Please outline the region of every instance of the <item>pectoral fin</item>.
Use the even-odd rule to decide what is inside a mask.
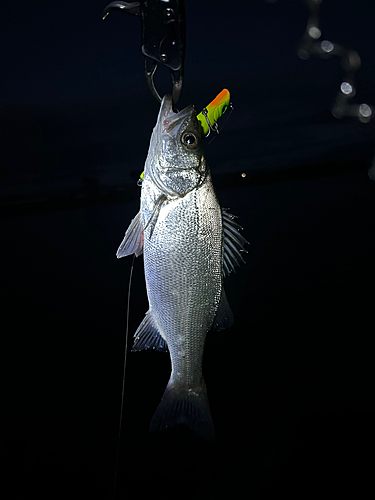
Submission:
[[[150,350],[155,350],[163,352],[168,352],[168,348],[166,342],[161,336],[153,321],[149,310],[145,316],[145,317],[139,326],[134,335],[134,343],[131,351]]]
[[[216,331],[220,331],[225,329],[229,327],[234,323],[234,319],[233,314],[227,299],[224,288],[222,288],[221,298],[220,301],[216,316],[212,325],[212,329]]]
[[[143,231],[141,213],[139,211],[132,221],[125,234],[125,236],[116,253],[117,258],[121,258],[130,255],[134,253],[137,257],[143,253]]]
[[[157,221],[159,216],[160,211],[163,203],[167,200],[167,197],[163,194],[158,197],[158,198],[155,202],[152,214],[151,214],[150,218],[145,227],[144,229],[145,231],[149,225],[150,227],[150,232],[149,237],[150,239],[152,235]]]

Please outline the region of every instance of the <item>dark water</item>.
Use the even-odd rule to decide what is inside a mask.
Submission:
[[[336,57],[299,59],[296,54],[310,16],[305,2],[237,1],[234,5],[218,1],[186,2],[187,42],[184,89],[178,106],[194,104],[199,111],[224,88],[229,88],[235,109],[222,134],[206,151],[221,204],[236,214],[250,243],[247,264],[226,280],[226,291],[236,319],[233,328],[207,336],[204,371],[217,437],[216,445],[210,447],[182,428],[151,437],[147,429],[169,379],[169,356],[152,352],[128,353],[116,498],[213,499],[221,498],[296,499],[349,496],[361,499],[372,485],[374,396],[373,339],[375,256],[375,183],[366,175],[374,154],[374,121],[364,125],[354,118],[336,120],[329,112],[346,73]],[[96,499],[112,498],[123,372],[127,292],[131,258],[119,260],[114,256],[129,222],[138,210],[139,190],[135,184],[143,165],[159,105],[149,94],[143,73],[139,20],[115,12],[103,23],[100,15],[107,2],[100,0],[20,2],[6,5],[0,21],[3,40],[0,106],[0,224],[2,239],[2,424],[0,428],[3,481],[0,490],[3,498]],[[356,76],[354,104],[374,104],[374,3],[364,0],[322,1],[320,24],[323,39],[359,52],[362,64]],[[141,258],[135,261],[131,298],[129,340],[148,310]],[[170,92],[169,72],[161,68],[155,80],[160,93]]]
[[[336,170],[315,176],[237,181],[227,188],[217,178],[219,200],[238,216],[250,245],[246,265],[228,278],[225,286],[235,317],[235,325],[226,331],[209,334],[205,355],[204,372],[217,435],[215,446],[205,445],[183,428],[155,436],[148,435],[148,426],[169,378],[169,359],[160,352],[128,353],[123,425],[117,488],[118,498],[138,498],[157,494],[167,498],[275,498],[282,493],[291,498],[318,497],[323,491],[336,497],[344,491],[360,497],[370,485],[370,456],[373,448],[373,297],[375,241],[373,218],[375,206],[375,184],[369,180],[365,170],[354,165],[346,173],[338,163]],[[131,259],[116,260],[115,253],[129,222],[138,209],[138,201],[133,193],[129,202],[92,196],[86,203],[14,211],[1,219],[3,242],[3,357],[4,375],[2,443],[7,498],[18,498],[33,491],[41,498],[111,498],[120,406],[126,317],[126,298]],[[134,264],[129,332],[131,337],[147,309],[141,257]]]

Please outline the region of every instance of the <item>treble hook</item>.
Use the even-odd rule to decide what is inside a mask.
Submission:
[[[158,64],[163,64],[170,70],[172,81],[172,98],[175,105],[178,100],[182,90],[185,49],[185,15],[184,0],[147,0],[143,0],[135,2],[113,1],[103,11],[103,21],[113,10],[121,10],[127,13],[141,17],[142,41],[141,49],[145,57],[145,76],[150,89],[154,97],[161,103],[161,97],[155,86],[154,77]],[[149,70],[147,58],[153,59],[153,64],[151,70]]]

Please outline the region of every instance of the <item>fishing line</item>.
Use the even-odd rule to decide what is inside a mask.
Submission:
[[[128,344],[129,319],[130,311],[130,295],[132,278],[135,258],[135,254],[133,254],[133,257],[130,271],[129,280],[128,292],[127,297],[127,304],[126,327],[125,335],[124,358],[124,362],[122,382],[121,404],[120,411],[117,445],[116,460],[115,465],[112,500],[115,500],[118,470],[120,453],[120,445],[122,429],[122,424],[124,404],[125,381],[126,367],[126,363]]]

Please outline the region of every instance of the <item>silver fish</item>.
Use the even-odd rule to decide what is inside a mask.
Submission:
[[[205,160],[201,143],[202,133],[193,105],[178,112],[173,111],[172,96],[166,95],[162,101],[156,125],[152,134],[142,182],[140,211],[132,221],[117,252],[118,259],[134,253],[138,256],[143,253],[145,278],[149,303],[149,309],[134,336],[133,351],[152,349],[170,352],[172,370],[169,382],[151,423],[150,431],[161,430],[174,425],[184,424],[207,440],[214,440],[214,431],[205,384],[202,374],[202,361],[206,335],[210,329],[221,330],[233,324],[233,315],[227,300],[223,286],[223,280],[243,259],[241,254],[247,241],[239,232],[240,227],[226,209],[221,209],[213,188],[210,172]]]

